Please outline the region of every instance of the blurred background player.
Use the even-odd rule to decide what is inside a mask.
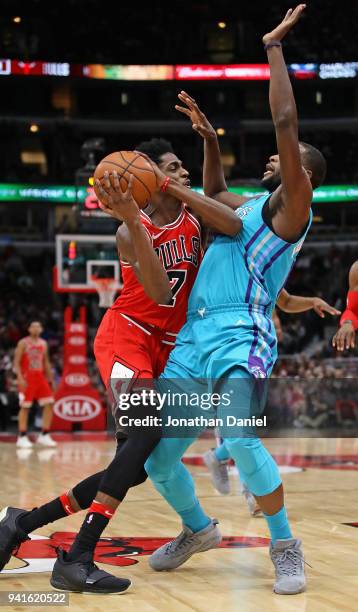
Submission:
[[[19,341],[15,351],[13,369],[17,376],[20,408],[18,416],[18,433],[17,448],[31,448],[33,444],[28,436],[28,428],[29,410],[35,400],[42,408],[42,430],[37,439],[36,443],[42,446],[53,447],[58,446],[49,433],[51,425],[54,399],[54,378],[50,362],[47,342],[40,337],[43,332],[42,324],[38,321],[32,321],[28,329],[29,335]]]
[[[341,352],[355,348],[355,339],[356,331],[358,328],[358,261],[355,261],[351,267],[349,273],[349,289],[347,297],[347,303],[346,308],[342,315],[340,322],[340,327],[332,341],[332,346]]]
[[[213,486],[221,494],[226,495],[230,493],[229,464],[230,456],[225,444],[220,438],[217,438],[217,447],[206,452],[203,456],[203,460],[210,473]],[[331,306],[320,297],[307,297],[292,295],[288,293],[285,289],[282,289],[276,304],[282,311],[289,313],[298,313],[313,310],[319,317],[325,318],[325,312],[336,317],[341,312]],[[240,481],[240,490],[247,504],[249,512],[252,516],[256,516],[263,515],[254,496],[249,490],[245,482]],[[280,320],[275,309],[272,316],[278,341],[279,343],[282,338],[282,332]]]

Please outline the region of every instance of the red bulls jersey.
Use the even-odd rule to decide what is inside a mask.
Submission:
[[[25,341],[25,349],[21,359],[21,371],[23,375],[30,373],[44,373],[44,358],[46,350],[46,343],[43,339],[39,339],[36,341],[32,340],[30,336],[28,336],[24,339]]]
[[[121,260],[121,268],[124,285],[121,294],[111,308],[117,310],[139,322],[158,327],[169,332],[177,333],[185,323],[186,317],[188,298],[197,274],[203,254],[201,238],[201,229],[198,220],[183,206],[177,220],[167,225],[160,227],[155,226],[147,215],[141,210],[141,220],[149,235],[154,249],[168,274],[172,291],[172,299],[169,305],[159,305],[147,296],[142,286],[138,281],[131,265]]]

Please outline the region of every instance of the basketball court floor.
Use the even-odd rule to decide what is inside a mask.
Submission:
[[[101,596],[70,594],[70,610],[103,611],[103,606],[143,612],[182,612],[193,610],[199,612],[242,611],[322,612],[357,609],[358,525],[358,439],[271,439],[264,442],[278,460],[286,491],[286,503],[295,536],[303,539],[307,563],[308,591],[291,597],[272,594],[273,570],[268,553],[268,531],[263,518],[251,518],[239,492],[235,469],[231,475],[231,495],[221,497],[213,488],[205,468],[201,463],[201,454],[212,445],[213,440],[201,440],[191,447],[185,459],[196,480],[198,493],[207,512],[218,519],[224,538],[221,548],[196,555],[177,571],[156,573],[149,568],[148,559],[150,552],[180,532],[179,519],[148,482],[132,490],[106,530],[96,553],[99,566],[120,576],[131,578],[133,584],[128,593],[117,598]],[[57,450],[18,451],[11,441],[0,442],[1,480],[1,504],[32,508],[56,496],[87,475],[104,467],[111,458],[114,444],[100,436],[72,438],[69,434],[60,441]],[[32,534],[32,541],[24,544],[0,576],[0,590],[41,591],[51,590],[49,579],[55,556],[55,547],[61,544],[68,547],[83,518],[82,513],[46,526]]]

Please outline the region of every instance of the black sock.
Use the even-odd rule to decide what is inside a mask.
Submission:
[[[20,437],[26,436],[27,435],[27,431],[21,431],[23,432],[19,432]]]
[[[42,429],[41,434],[41,435],[45,435],[49,433],[49,430],[47,429]]]
[[[39,507],[34,509],[20,518],[18,522],[19,527],[28,534],[36,529],[56,520],[68,516],[59,498],[57,498]]]
[[[67,557],[69,561],[75,561],[83,552],[89,552],[93,555],[95,548],[102,533],[108,524],[109,519],[102,514],[91,511],[87,514],[79,532],[76,537],[75,541],[72,545]]]

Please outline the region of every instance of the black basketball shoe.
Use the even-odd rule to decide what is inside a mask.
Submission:
[[[51,585],[56,589],[72,592],[99,594],[121,594],[127,591],[131,584],[130,580],[116,577],[98,568],[93,562],[92,554],[89,552],[85,552],[77,559],[73,561],[68,561],[66,552],[62,549],[58,547],[57,552],[57,559],[55,563],[50,581]]]
[[[28,535],[18,526],[18,519],[29,512],[27,510],[11,507],[5,507],[0,512],[0,572],[9,561],[12,555],[16,553],[22,542],[29,539]]]

